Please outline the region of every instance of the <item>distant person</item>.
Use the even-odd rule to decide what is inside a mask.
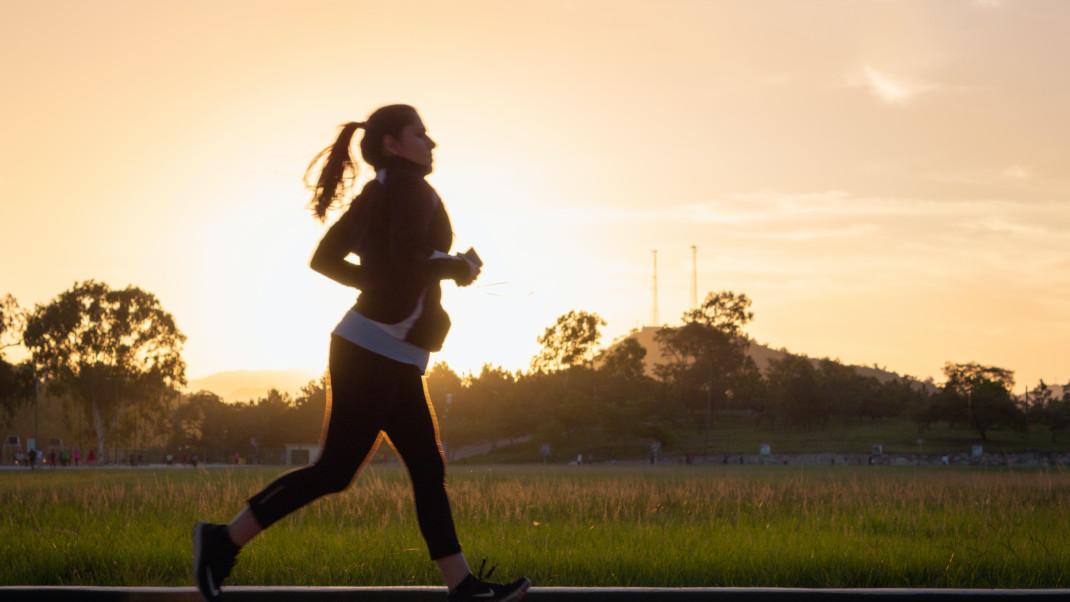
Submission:
[[[80,451],[79,449],[75,449],[73,454],[73,458],[74,466],[78,467],[80,462],[81,456]]]
[[[51,449],[49,455],[49,464],[52,469],[55,469],[57,460],[57,456],[55,450]]]
[[[432,171],[432,151],[435,147],[414,107],[390,104],[375,111],[366,122],[345,124],[335,143],[312,160],[309,170],[326,154],[313,199],[315,214],[321,221],[340,191],[338,185],[355,167],[348,148],[358,127],[365,130],[360,146],[362,156],[376,171],[376,177],[367,183],[342,216],[329,228],[312,257],[310,267],[340,283],[362,290],[357,301],[333,330],[330,340],[327,421],[319,457],[314,464],[285,473],[248,500],[248,505],[227,525],[198,522],[194,530],[194,570],[199,590],[207,599],[216,599],[241,547],[262,530],[323,495],[344,491],[364,462],[373,455],[384,431],[403,459],[411,477],[420,530],[449,590],[448,600],[519,600],[531,584],[525,577],[504,585],[484,581],[490,574],[472,575],[458,541],[445,486],[445,464],[435,415],[422,383],[431,352],[440,350],[451,323],[441,304],[440,280],[452,279],[460,286],[468,286],[479,275],[481,264],[473,249],[463,254],[449,254],[453,239],[451,223],[441,199],[424,178]],[[351,251],[361,257],[359,266],[344,260]]]
[[[34,469],[37,459],[37,450],[28,450],[28,463],[31,470]]]
[[[95,464],[96,458],[95,449],[90,449],[87,456],[87,465],[91,466]]]

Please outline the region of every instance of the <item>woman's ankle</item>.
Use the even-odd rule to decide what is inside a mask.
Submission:
[[[223,525],[224,533],[228,542],[230,542],[235,548],[240,549],[243,547],[243,544],[236,541],[235,540],[230,528],[229,525]]]
[[[263,530],[253,515],[250,509],[246,506],[227,526],[226,524],[228,536],[233,543],[240,548],[246,544]]]
[[[467,587],[475,580],[475,576],[470,572],[466,577],[459,582],[453,587],[448,588],[448,592],[453,592],[458,590],[462,590]]]
[[[472,574],[463,554],[459,552],[448,556],[434,560],[438,566],[449,591],[454,590]]]

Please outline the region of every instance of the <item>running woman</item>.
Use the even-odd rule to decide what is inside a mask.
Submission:
[[[361,290],[356,303],[337,324],[330,339],[327,415],[320,456],[314,464],[285,473],[254,496],[229,524],[197,522],[193,530],[194,573],[199,591],[207,600],[219,600],[224,579],[228,576],[242,547],[264,529],[321,496],[345,490],[364,463],[372,456],[383,431],[404,461],[412,482],[420,531],[449,591],[448,601],[521,599],[531,583],[522,577],[506,585],[488,582],[491,573],[474,575],[467,564],[456,535],[445,485],[445,466],[435,414],[426,394],[422,378],[431,352],[440,350],[451,323],[441,304],[440,280],[451,279],[466,287],[479,275],[481,263],[473,251],[451,255],[452,226],[439,196],[424,179],[432,170],[434,144],[413,106],[391,105],[377,109],[365,122],[344,124],[336,141],[313,159],[309,171],[327,154],[313,197],[314,214],[322,221],[328,209],[345,188],[338,185],[356,171],[349,149],[355,129],[365,129],[360,145],[362,157],[377,173],[325,234],[312,258],[310,267],[336,281]],[[360,265],[344,261],[350,251],[360,256]]]

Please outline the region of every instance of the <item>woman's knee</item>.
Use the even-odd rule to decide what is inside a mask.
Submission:
[[[357,466],[344,465],[332,462],[324,462],[322,459],[309,467],[316,472],[316,480],[326,493],[337,493],[346,490],[352,481],[356,471]]]
[[[431,486],[439,487],[445,482],[445,464],[441,456],[439,455],[434,458],[429,458],[407,464],[414,485],[418,487]]]

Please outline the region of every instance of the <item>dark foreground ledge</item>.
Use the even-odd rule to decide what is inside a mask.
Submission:
[[[524,598],[533,602],[554,600],[582,602],[668,602],[710,600],[717,602],[744,601],[816,601],[831,600],[845,602],[855,600],[889,602],[898,601],[911,602],[930,601],[1003,600],[1027,598],[1031,600],[1070,600],[1070,589],[957,589],[901,588],[837,589],[802,588],[668,588],[534,587]],[[223,599],[227,602],[277,601],[320,602],[443,602],[446,598],[445,587],[278,587],[234,586],[225,588]],[[193,587],[174,588],[160,587],[14,586],[0,587],[0,600],[22,601],[167,602],[199,602],[203,599]]]

